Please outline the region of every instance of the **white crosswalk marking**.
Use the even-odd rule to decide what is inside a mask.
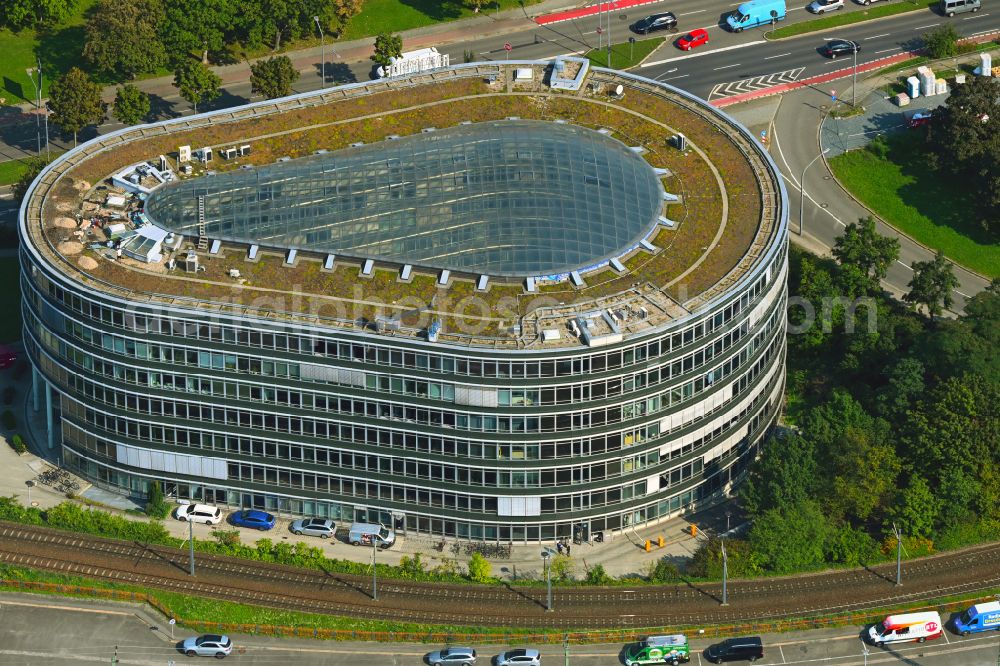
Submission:
[[[714,87],[709,95],[708,100],[751,92],[798,80],[805,68],[801,67],[780,72],[744,79],[737,81],[718,84]]]

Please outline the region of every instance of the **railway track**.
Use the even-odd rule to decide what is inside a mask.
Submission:
[[[907,562],[904,566],[904,587],[894,587],[894,565],[779,578],[729,581],[727,608],[720,607],[721,585],[696,583],[629,588],[561,587],[554,589],[554,613],[544,613],[544,586],[489,586],[381,581],[378,602],[372,600],[370,578],[198,553],[195,578],[189,577],[187,553],[180,549],[100,538],[39,527],[0,523],[0,561],[21,566],[256,605],[353,617],[437,624],[522,627],[617,628],[728,623],[858,611],[951,594],[970,593],[1000,587],[1000,544],[990,544]]]

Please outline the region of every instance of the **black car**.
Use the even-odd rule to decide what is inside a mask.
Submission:
[[[729,639],[709,647],[704,653],[706,660],[715,664],[733,661],[753,661],[763,658],[764,654],[762,642],[759,637],[746,637]]]
[[[638,21],[630,26],[631,30],[636,33],[645,35],[652,31],[666,29],[672,29],[676,28],[677,20],[674,14],[669,12],[665,12],[648,16]]]
[[[836,59],[839,55],[849,55],[855,52],[860,52],[860,45],[856,42],[848,40],[836,39],[827,42],[821,49],[822,54],[832,59]]]

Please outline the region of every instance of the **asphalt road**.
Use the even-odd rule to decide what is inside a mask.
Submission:
[[[0,596],[0,662],[7,666],[33,666],[37,664],[82,664],[86,663],[155,666],[192,662],[177,651],[178,642],[191,634],[180,628],[171,633],[170,626],[144,608],[123,604],[94,603],[82,600],[6,594]],[[905,664],[909,666],[996,666],[1000,639],[995,631],[963,638],[947,634],[943,639],[922,644],[908,643],[885,649],[870,647],[866,660],[860,638],[862,627],[839,628],[777,635],[762,635],[766,657],[757,663],[767,665],[856,666],[864,664]],[[235,649],[225,663],[252,664],[320,664],[345,666],[368,662],[394,666],[422,666],[428,652],[443,646],[413,644],[324,642],[299,639],[276,639],[267,637],[233,636]],[[567,658],[562,645],[539,646],[545,663],[590,666],[622,664],[623,645],[569,645]],[[714,641],[696,638],[692,643],[692,664],[705,664],[700,652]],[[492,656],[503,650],[504,646],[473,646],[479,651],[481,664],[489,664]]]

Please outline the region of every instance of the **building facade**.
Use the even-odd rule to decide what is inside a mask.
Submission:
[[[538,349],[431,342],[425,336],[385,335],[369,328],[343,327],[226,311],[203,311],[186,299],[132,298],[128,289],[73,275],[51,257],[31,230],[33,206],[42,215],[41,187],[59,174],[51,169],[36,182],[22,209],[21,284],[26,347],[34,368],[32,407],[46,414],[48,448],[69,468],[96,484],[141,498],[154,480],[162,483],[169,497],[295,515],[315,515],[343,521],[379,521],[405,532],[502,541],[538,541],[579,532],[582,537],[640,526],[675,515],[724,491],[744,472],[780,411],[784,384],[787,208],[777,169],[746,135],[742,140],[777,195],[773,221],[757,257],[724,288],[670,320],[592,347],[575,340]],[[746,130],[721,119],[737,135]]]

